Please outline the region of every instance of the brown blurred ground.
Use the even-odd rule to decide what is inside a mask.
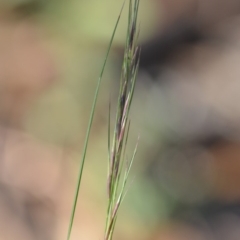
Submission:
[[[145,47],[147,57],[143,64],[143,86],[148,84],[148,88],[144,94],[150,93],[151,97],[147,98],[146,113],[160,121],[148,119],[154,126],[159,127],[159,138],[155,145],[156,150],[152,157],[153,164],[149,176],[153,178],[158,190],[163,192],[175,202],[178,210],[173,209],[172,224],[170,224],[170,230],[161,232],[157,239],[239,239],[239,203],[240,199],[239,190],[239,128],[239,41],[239,1],[154,1],[163,7],[163,16],[159,23],[159,32],[155,33],[155,38],[143,46],[143,53]],[[177,215],[180,208],[181,216]],[[157,150],[160,145],[162,149]]]

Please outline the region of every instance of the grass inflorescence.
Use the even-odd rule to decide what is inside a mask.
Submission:
[[[139,34],[137,26],[137,20],[139,4],[139,0],[132,1],[130,0],[129,5],[128,28],[127,33],[124,56],[120,81],[120,87],[117,107],[117,111],[114,129],[112,146],[110,146],[110,119],[109,117],[108,140],[109,161],[108,180],[108,206],[105,233],[105,240],[111,240],[112,238],[115,225],[117,218],[119,208],[126,192],[126,185],[130,170],[136,153],[137,145],[131,158],[132,159],[127,160],[125,154],[130,126],[129,113],[133,97],[140,58],[140,49],[137,45],[138,36]]]

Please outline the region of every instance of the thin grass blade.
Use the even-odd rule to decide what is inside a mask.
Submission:
[[[70,240],[73,225],[76,209],[78,198],[81,181],[85,162],[88,145],[89,139],[90,134],[93,120],[96,107],[96,105],[101,84],[103,75],[106,65],[107,61],[116,31],[120,20],[124,4],[123,4],[112,34],[111,39],[109,44],[104,62],[98,80],[96,89],[92,106],[86,136],[83,151],[81,163],[78,177],[76,190],[74,200],[73,206],[71,214],[70,220],[67,237],[67,240]]]

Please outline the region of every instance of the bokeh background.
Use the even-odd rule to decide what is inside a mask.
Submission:
[[[240,0],[141,0],[140,5],[139,20],[141,29],[139,43],[142,48],[140,67],[131,115],[131,128],[128,151],[131,155],[140,134],[139,148],[130,178],[130,188],[121,209],[114,237],[115,239],[170,240],[240,240],[240,146],[239,142],[240,116],[239,102],[240,98],[240,72],[238,64],[240,60]],[[30,239],[51,240],[66,239],[67,230],[82,149],[96,85],[111,35],[123,2],[104,0],[0,0],[0,7],[0,213],[0,240]],[[72,239],[103,239],[107,199],[106,191],[107,161],[107,134],[109,101],[116,103],[127,24],[127,7],[125,6],[104,76],[94,121],[73,231]]]

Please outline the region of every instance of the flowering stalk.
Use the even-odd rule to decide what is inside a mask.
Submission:
[[[139,0],[134,1],[130,0],[129,3],[129,7],[128,26],[122,70],[120,82],[120,87],[117,108],[116,120],[114,129],[112,146],[110,148],[110,117],[109,117],[108,140],[109,161],[108,182],[108,206],[105,233],[105,240],[111,240],[112,238],[115,225],[117,219],[118,211],[126,192],[126,185],[130,170],[136,153],[137,145],[135,149],[132,157],[129,162],[125,160],[125,154],[128,137],[130,126],[129,113],[133,97],[140,58],[140,49],[137,45],[137,42],[139,33],[137,30],[137,21],[139,5]]]

